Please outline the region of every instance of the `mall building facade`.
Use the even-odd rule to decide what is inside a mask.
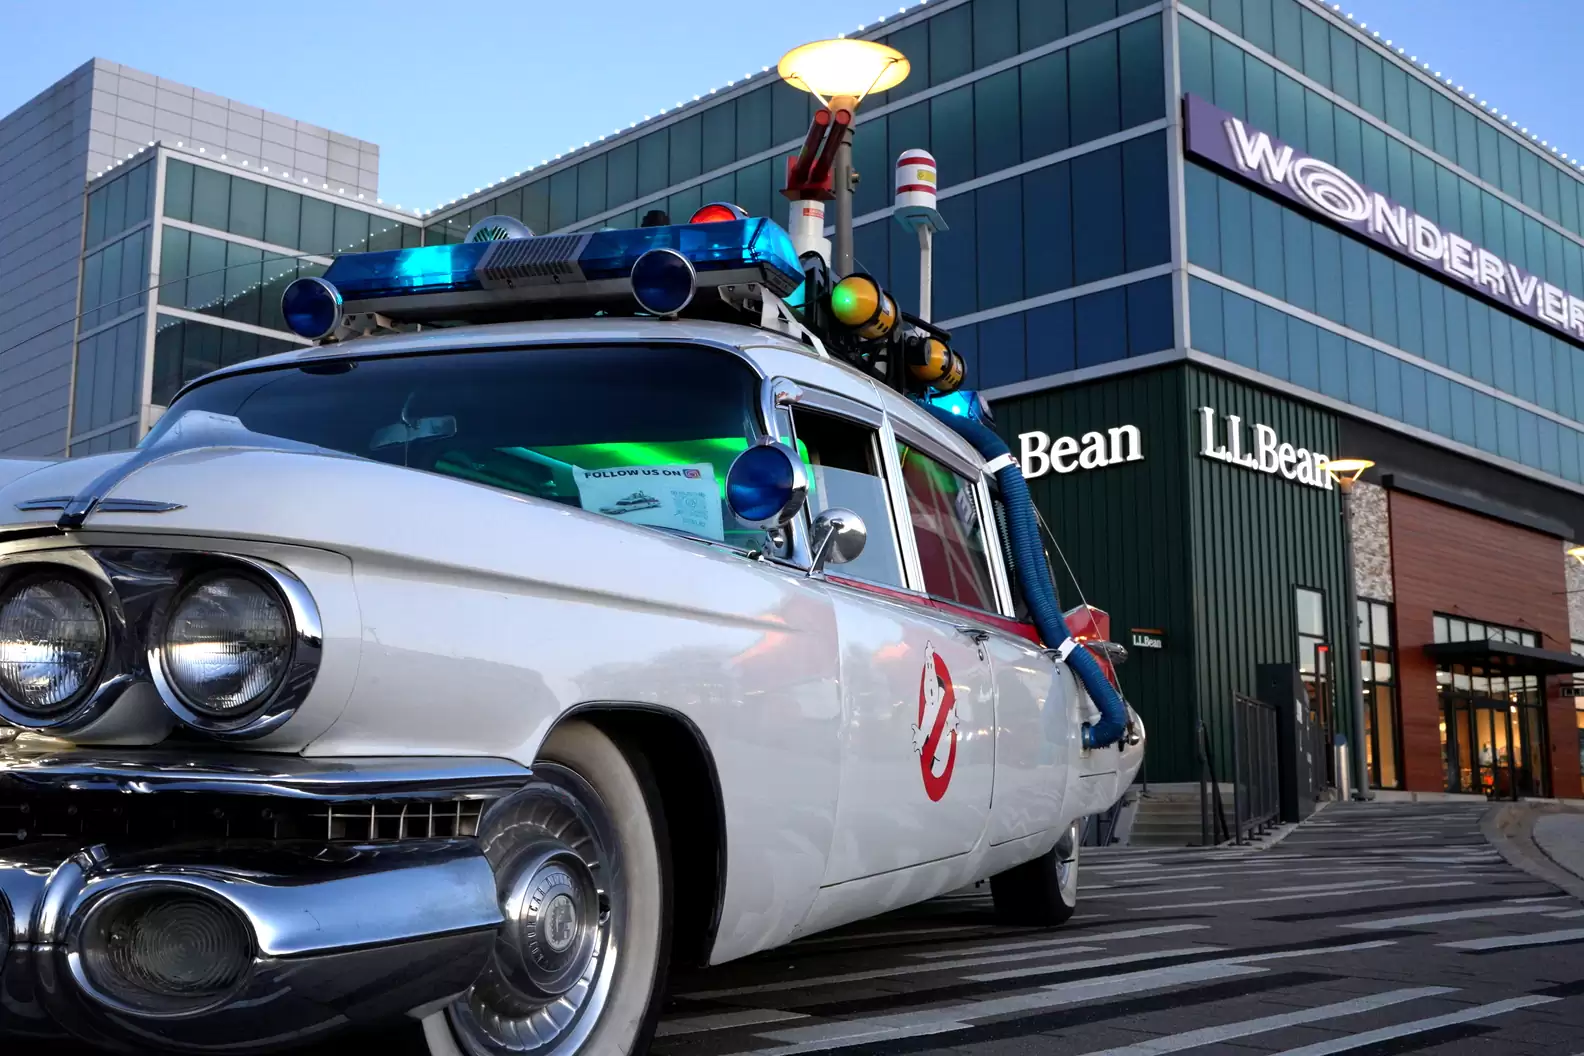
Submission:
[[[917,303],[917,241],[890,216],[892,162],[904,149],[927,148],[938,160],[945,231],[936,236],[934,315],[969,361],[968,385],[987,393],[1073,572],[1059,586],[1110,611],[1116,638],[1135,645],[1120,677],[1151,729],[1148,781],[1196,782],[1205,744],[1225,768],[1233,695],[1255,695],[1265,665],[1289,665],[1323,730],[1365,745],[1372,785],[1403,790],[1579,797],[1584,718],[1571,693],[1584,637],[1584,566],[1566,550],[1584,537],[1584,189],[1578,170],[1329,7],[1305,0],[932,0],[863,31],[907,54],[913,73],[900,87],[864,101],[856,127],[856,259],[907,307]],[[338,252],[457,242],[483,216],[511,214],[541,233],[632,226],[656,208],[681,221],[707,201],[733,200],[754,215],[785,215],[779,182],[808,125],[813,100],[766,71],[418,218],[378,202],[377,147],[95,61],[0,123],[0,171],[11,188],[21,149],[44,153],[104,125],[137,133],[82,167],[26,168],[55,204],[56,267],[38,280],[18,250],[43,229],[0,215],[0,322],[8,332],[52,327],[26,357],[0,347],[0,453],[81,454],[135,443],[181,384],[217,366],[301,343],[281,326],[277,295],[297,275],[316,274]],[[1322,466],[1326,456],[1373,459],[1347,506]],[[1364,696],[1365,730],[1353,729],[1354,691]],[[1352,624],[1361,662],[1345,663]]]

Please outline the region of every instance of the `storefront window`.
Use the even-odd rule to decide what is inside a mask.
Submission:
[[[1581,771],[1584,771],[1584,674],[1575,674],[1572,678],[1578,736],[1579,757]],[[1573,640],[1571,644],[1571,650],[1574,654],[1584,656],[1584,641]]]
[[[1315,722],[1328,732],[1333,728],[1331,724],[1329,647],[1325,630],[1325,598],[1322,592],[1300,587],[1295,589],[1295,603],[1299,670],[1310,699],[1310,708]],[[1331,756],[1327,752],[1327,768],[1331,766]]]
[[[1358,603],[1358,614],[1361,672],[1365,710],[1367,760],[1373,786],[1381,788],[1400,788],[1400,742],[1395,652],[1392,634],[1392,605],[1361,598]]]
[[[1437,666],[1437,682],[1443,708],[1440,735],[1448,791],[1481,794],[1500,799],[1549,795],[1549,770],[1542,676],[1515,673],[1500,667],[1454,664]],[[1450,614],[1435,614],[1432,633],[1436,644],[1491,641],[1538,649],[1541,640],[1537,631],[1482,622]]]

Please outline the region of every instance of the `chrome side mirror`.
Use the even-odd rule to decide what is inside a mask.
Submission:
[[[844,564],[854,560],[863,552],[867,539],[867,528],[861,516],[847,508],[833,507],[823,511],[814,518],[812,529],[810,575],[819,574],[826,564]]]
[[[725,495],[729,509],[743,524],[753,528],[776,529],[788,525],[801,510],[806,500],[808,488],[807,473],[797,452],[787,444],[767,439],[745,450],[734,460],[727,473]]]

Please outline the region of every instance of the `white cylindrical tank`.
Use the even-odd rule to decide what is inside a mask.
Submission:
[[[786,229],[800,258],[806,253],[815,252],[828,264],[831,259],[831,241],[824,236],[826,208],[825,202],[817,200],[794,200],[789,203],[789,221]]]
[[[937,196],[938,182],[935,157],[927,151],[912,149],[902,152],[896,164],[895,189],[895,203],[899,210],[927,210],[933,213],[937,208]]]

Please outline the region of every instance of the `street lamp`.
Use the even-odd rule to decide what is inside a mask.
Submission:
[[[823,201],[836,200],[835,249],[831,263],[838,278],[847,277],[853,271],[853,234],[852,197],[855,181],[851,166],[851,137],[855,111],[868,94],[893,88],[907,77],[911,65],[901,52],[873,41],[842,38],[808,43],[788,52],[778,64],[778,74],[787,84],[813,94],[823,107],[816,113],[798,157],[789,160],[785,196],[810,207],[793,212],[810,222],[793,224],[792,234],[800,254],[823,238]]]
[[[1345,624],[1348,646],[1352,659],[1353,725],[1358,742],[1354,747],[1351,761],[1354,780],[1353,799],[1368,799],[1369,779],[1367,759],[1364,742],[1366,725],[1362,688],[1361,651],[1358,633],[1358,604],[1354,570],[1354,556],[1351,532],[1349,501],[1353,486],[1364,472],[1376,464],[1371,460],[1355,458],[1331,459],[1325,465],[1326,471],[1339,488],[1342,496],[1341,511],[1344,538],[1348,609]]]

